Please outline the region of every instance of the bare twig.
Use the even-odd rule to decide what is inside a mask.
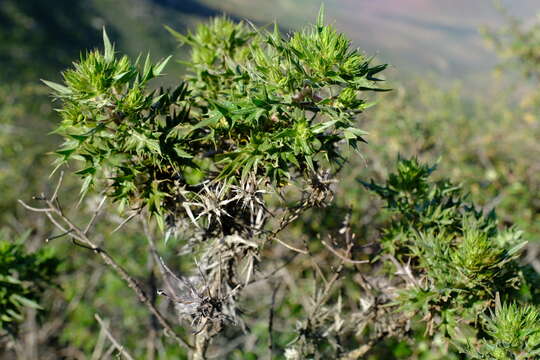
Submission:
[[[100,213],[103,206],[104,205],[107,198],[106,196],[103,196],[98,206],[94,212],[93,213],[92,217],[85,228],[83,232],[85,233],[83,234],[88,234],[88,233],[90,229],[93,225],[99,214]]]
[[[104,325],[103,327],[102,325],[101,328],[97,338],[96,344],[94,347],[90,360],[97,360],[102,359],[103,354],[105,346],[105,342],[107,338],[107,336]],[[114,344],[113,347],[114,349]]]
[[[70,230],[65,232],[64,232],[58,235],[52,236],[45,239],[46,242],[52,241],[52,240],[63,237],[64,236],[69,235],[72,231]]]
[[[416,287],[421,288],[421,286],[417,279],[416,279],[412,273],[411,268],[409,263],[405,266],[400,263],[393,255],[385,255],[385,258],[389,259],[396,266],[397,270],[396,274],[402,277],[405,281],[407,283],[411,284]]]
[[[155,242],[147,222],[142,216],[141,220],[146,237],[147,238],[150,251],[147,264],[149,275],[147,282],[151,293],[151,303],[155,305],[157,292],[156,278],[154,269],[157,258],[157,252]],[[150,324],[150,329],[147,340],[147,359],[151,360],[155,359],[156,349],[156,339],[159,327],[156,317],[152,313],[149,320]]]
[[[74,241],[75,244],[90,249],[100,256],[105,264],[111,268],[135,293],[139,301],[145,305],[148,309],[156,318],[168,335],[173,337],[179,344],[190,349],[194,348],[178,334],[177,334],[169,323],[152,302],[138,282],[103,249],[97,246],[86,234],[86,233],[73,223],[69,218],[65,216],[59,204],[57,196],[58,185],[53,196],[49,200],[44,199],[49,208],[35,208],[28,205],[19,199],[19,202],[26,208],[32,211],[45,212],[48,217],[55,226],[64,232],[68,232],[73,239],[79,241],[79,243]],[[65,224],[63,226],[56,218],[57,218]]]
[[[18,200],[19,203],[28,210],[35,212],[49,212],[52,210],[49,208],[38,208],[30,206],[25,203],[21,200]]]
[[[142,212],[139,210],[132,214],[121,222],[112,232],[113,233],[114,233],[122,228],[122,227],[136,216]]]
[[[119,352],[125,359],[130,360],[134,360],[134,359],[127,351],[114,337],[111,333],[108,327],[100,317],[98,314],[95,314],[95,318],[98,322],[108,338],[114,345]]]
[[[325,241],[321,241],[324,246],[328,249],[335,255],[345,262],[348,263],[354,264],[358,264],[369,263],[369,260],[353,260],[344,256],[337,251],[333,248],[327,243]]]
[[[288,248],[289,249],[302,254],[308,254],[308,251],[299,249],[288,244],[278,238],[278,237],[275,236],[272,238],[282,245]]]
[[[274,287],[271,298],[271,304],[269,314],[268,330],[269,334],[268,346],[269,348],[269,359],[271,360],[273,358],[274,350],[273,327],[274,320],[275,306],[275,302],[277,293],[280,287],[279,283],[278,285]]]
[[[50,199],[51,201],[55,201],[58,197],[59,190],[61,187],[63,180],[64,175],[64,171],[61,171],[59,177],[57,184],[53,193],[53,194]]]

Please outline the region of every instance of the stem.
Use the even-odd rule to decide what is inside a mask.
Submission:
[[[210,341],[210,337],[206,329],[205,329],[195,336],[195,349],[193,353],[193,360],[205,360],[207,359],[206,354],[207,351],[209,346]]]
[[[106,335],[116,348],[123,357],[128,360],[134,360],[132,356],[127,351],[122,344],[120,344],[112,334],[108,328],[108,326],[101,318],[98,314],[94,314],[95,318],[98,322],[105,333]]]

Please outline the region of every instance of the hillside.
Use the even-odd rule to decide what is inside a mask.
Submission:
[[[496,62],[492,52],[486,48],[477,29],[484,25],[497,25],[503,22],[492,1],[486,0],[475,1],[463,0],[444,1],[424,0],[325,0],[328,17],[341,30],[345,32],[354,40],[355,44],[371,54],[376,53],[383,59],[398,68],[400,75],[433,73],[462,80],[484,76]],[[269,22],[276,19],[285,26],[294,28],[315,17],[319,5],[319,1],[299,0],[300,1],[280,0],[274,2],[235,0],[201,0],[205,5],[262,22]],[[531,0],[512,1],[507,0],[502,2],[512,15],[531,18],[540,8],[537,1]]]
[[[262,25],[278,21],[283,29],[295,29],[314,19],[320,5],[320,1],[304,0],[277,0],[272,2],[257,0],[94,0],[87,2],[75,1],[69,6],[61,6],[65,1],[55,2],[53,12],[42,11],[43,4],[38,0],[27,1],[22,4],[12,0],[5,0],[0,6],[0,37],[3,49],[0,63],[18,62],[17,69],[3,75],[18,76],[24,63],[34,70],[27,76],[37,78],[53,73],[64,66],[82,49],[94,47],[101,27],[105,25],[120,49],[133,56],[148,51],[156,58],[171,54],[182,55],[175,42],[162,27],[166,24],[181,31],[209,17],[225,13],[236,19],[245,18]],[[502,20],[491,0],[472,1],[465,0],[443,1],[423,0],[326,0],[327,19],[350,36],[355,44],[370,54],[375,54],[395,67],[400,77],[431,74],[441,75],[449,79],[474,80],[485,77],[496,62],[492,52],[486,48],[478,31],[479,26],[500,24]],[[532,17],[539,7],[534,0],[509,1],[503,3],[512,14],[522,17]],[[35,67],[35,61],[43,62],[46,66]],[[178,67],[169,71],[180,72]]]
[[[180,30],[190,27],[211,15],[218,15],[218,11],[213,12],[205,11],[202,5],[173,7],[166,1],[134,0],[93,0],[89,1],[75,0],[59,0],[49,4],[41,0],[27,0],[23,1],[5,0],[0,2],[0,66],[4,69],[0,74],[1,82],[38,82],[41,78],[58,79],[60,71],[66,68],[82,51],[101,45],[101,30],[104,26],[119,50],[133,56],[148,52],[155,58],[166,56],[175,51],[178,45],[164,29],[163,25],[168,24]]]

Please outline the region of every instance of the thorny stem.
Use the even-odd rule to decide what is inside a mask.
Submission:
[[[316,302],[314,306],[308,319],[308,323],[313,318],[319,309],[320,306],[325,303],[330,295],[332,289],[334,285],[340,277],[344,268],[344,263],[351,263],[355,264],[362,263],[368,261],[356,261],[351,259],[352,253],[354,234],[351,235],[350,227],[347,219],[342,230],[345,236],[345,240],[347,244],[345,256],[340,254],[333,248],[323,241],[322,242],[333,254],[337,256],[340,260],[339,264],[337,268],[334,273],[333,277],[327,283],[323,292]]]
[[[308,199],[303,198],[298,206],[293,209],[288,209],[279,222],[279,225],[276,230],[267,233],[266,241],[270,240],[270,241],[274,240],[293,251],[300,254],[308,254],[308,251],[299,249],[284,242],[278,238],[278,234],[294,221],[306,210],[312,206],[308,196]],[[210,345],[212,339],[215,335],[215,332],[210,332],[210,329],[206,326],[204,326],[201,332],[195,335],[195,347],[192,359],[195,360],[203,360],[207,358],[206,354]],[[220,263],[217,283],[218,293],[221,286],[222,281],[221,276],[221,266],[222,260],[220,256],[219,262]],[[272,344],[270,344],[271,353],[270,355],[272,358]],[[272,324],[268,330],[272,333]],[[231,270],[232,268],[229,263],[228,269]],[[249,279],[246,283],[250,283]]]
[[[103,249],[86,235],[94,224],[106,200],[104,197],[86,227],[82,230],[73,223],[64,213],[58,200],[58,194],[62,178],[62,174],[52,196],[49,200],[44,196],[38,197],[48,205],[44,208],[38,208],[32,207],[23,202],[19,201],[26,209],[37,212],[44,212],[53,224],[62,232],[62,236],[70,236],[75,244],[88,249],[99,255],[105,264],[111,268],[135,293],[139,301],[147,307],[155,320],[164,328],[166,332],[175,338],[178,343],[192,351],[192,359],[197,360],[207,359],[207,352],[214,335],[208,327],[204,326],[201,332],[195,335],[194,344],[190,345],[184,338],[174,332],[172,327],[155,306],[153,299],[146,294],[140,284],[132,277]],[[288,209],[280,220],[277,228],[273,231],[268,232],[266,240],[274,240],[293,251],[300,254],[308,254],[308,251],[296,248],[282,241],[277,237],[280,232],[293,222],[306,210],[315,205],[308,194],[304,194],[303,198],[296,207]],[[312,313],[317,312],[319,306],[325,301],[334,284],[339,277],[343,263],[344,258],[340,256],[342,262],[334,277],[326,286]],[[155,246],[146,223],[145,229],[152,253],[155,257]],[[127,218],[120,227],[141,212],[137,211]],[[272,357],[273,344],[271,340],[269,345]],[[272,333],[272,324],[268,330]]]

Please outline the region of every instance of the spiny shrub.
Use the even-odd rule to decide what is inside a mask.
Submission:
[[[366,92],[380,91],[378,74],[385,69],[385,65],[374,66],[371,59],[352,47],[348,39],[324,22],[322,9],[317,24],[284,38],[276,25],[272,31],[260,30],[246,23],[236,24],[225,18],[218,18],[184,36],[168,29],[177,39],[191,47],[190,75],[176,87],[153,89],[149,82],[162,74],[169,59],[156,63],[119,57],[104,31],[104,51],[95,50],[82,55],[72,68],[63,73],[64,84],[45,81],[60,102],[61,123],[56,130],[66,140],[57,153],[59,166],[76,159],[83,164],[76,173],[83,178],[82,195],[94,189],[120,203],[121,213],[130,216],[142,212],[153,216],[167,235],[182,227],[183,238],[175,242],[181,254],[189,254],[196,276],[179,276],[157,255],[153,244],[149,249],[162,276],[164,288],[158,292],[176,304],[178,318],[193,329],[191,339],[176,338],[197,359],[205,358],[212,341],[223,343],[239,328],[248,329],[238,300],[262,274],[258,270],[263,266],[274,272],[278,262],[267,262],[262,252],[273,241],[301,254],[306,252],[276,237],[306,209],[325,205],[332,194],[333,177],[344,165],[346,148],[358,149],[366,134],[355,125],[356,116],[370,106]],[[63,234],[76,238],[75,244],[92,249],[110,265],[116,263],[69,219],[58,204],[58,198],[39,197],[49,207],[42,210],[62,224]],[[113,267],[154,314],[160,313],[141,293],[134,280],[117,266]],[[156,316],[162,326],[170,328],[165,317]],[[144,221],[147,231],[153,222]]]
[[[522,352],[531,356],[537,327],[534,321],[538,311],[530,302],[537,291],[530,288],[535,282],[534,276],[528,278],[523,275],[529,272],[518,261],[520,252],[526,243],[521,240],[521,232],[513,228],[501,230],[494,211],[485,214],[472,203],[468,203],[461,187],[445,179],[433,182],[428,179],[435,168],[420,163],[415,159],[401,159],[398,163],[397,172],[391,175],[384,185],[362,182],[369,189],[381,197],[384,201],[391,220],[382,232],[380,258],[383,272],[402,284],[388,293],[389,303],[408,318],[407,327],[414,329],[412,336],[418,336],[417,331],[433,336],[443,336],[454,351],[465,352],[478,358],[501,359],[514,359],[500,354],[517,354]],[[508,352],[501,351],[509,345]],[[514,357],[527,359],[536,357]]]
[[[104,51],[90,51],[63,74],[65,84],[47,83],[61,102],[61,123],[57,130],[66,140],[58,152],[60,165],[73,160],[81,160],[82,194],[95,188],[136,213],[146,211],[169,233],[182,225],[190,230],[177,242],[179,257],[186,254],[196,267],[195,276],[179,275],[158,256],[149,229],[151,223],[143,219],[152,264],[161,272],[164,289],[154,292],[169,298],[179,310],[176,317],[194,331],[185,339],[171,327],[154,303],[109,254],[87,235],[99,212],[99,208],[84,231],[66,217],[56,196],[43,198],[49,208],[41,208],[74,243],[98,254],[136,292],[139,299],[194,359],[205,359],[211,350],[218,351],[245,336],[239,330],[263,329],[271,357],[280,350],[286,359],[358,358],[368,354],[385,359],[389,345],[398,341],[404,352],[421,358],[430,351],[441,356],[502,357],[530,352],[536,345],[533,300],[537,292],[530,269],[520,264],[521,233],[514,229],[501,230],[494,212],[485,213],[468,201],[461,187],[447,180],[430,181],[434,168],[414,160],[399,160],[397,170],[385,184],[363,183],[385,202],[389,220],[372,252],[378,255],[367,265],[360,241],[352,232],[353,225],[347,217],[330,244],[319,239],[304,239],[303,249],[278,239],[278,235],[307,209],[327,205],[334,177],[345,162],[344,144],[356,150],[366,134],[355,125],[355,117],[369,106],[366,91],[380,91],[378,75],[386,66],[373,66],[370,59],[351,47],[348,39],[323,22],[322,10],[316,25],[284,38],[276,26],[273,31],[259,30],[249,25],[219,18],[185,35],[169,30],[180,42],[191,46],[190,75],[176,87],[153,89],[149,82],[162,74],[168,59],[156,63],[119,57],[104,31]],[[276,274],[288,263],[268,256],[274,241],[299,254],[301,260],[292,282],[300,297],[287,296],[280,309],[274,304],[278,287],[273,289],[265,274]],[[269,319],[245,316],[239,301],[260,306],[261,293],[251,286],[259,281],[271,299]],[[305,278],[313,276],[313,285],[305,286]],[[523,312],[512,310],[530,302]],[[254,349],[241,350],[244,357]]]
[[[93,51],[83,55],[73,68],[64,72],[65,85],[46,82],[62,102],[62,122],[56,131],[67,139],[58,152],[60,164],[71,159],[81,160],[85,166],[76,173],[84,178],[83,194],[97,181],[105,182],[111,198],[133,208],[145,207],[161,221],[169,214],[169,219],[186,210],[182,203],[197,202],[200,184],[208,181],[219,187],[230,185],[245,186],[248,182],[281,187],[296,181],[305,183],[328,167],[336,167],[344,161],[338,144],[345,142],[355,149],[365,133],[354,125],[355,116],[370,105],[360,95],[367,90],[379,90],[376,76],[385,66],[370,66],[370,59],[350,47],[349,39],[324,24],[322,14],[317,25],[284,39],[276,26],[273,32],[260,31],[244,23],[235,24],[225,18],[219,18],[207,25],[200,25],[195,32],[184,36],[170,30],[180,40],[191,46],[191,75],[174,89],[150,90],[148,82],[162,74],[168,58],[153,65],[148,57],[141,67],[141,61],[116,56],[114,48],[104,32],[105,52]],[[204,206],[187,209],[190,219],[198,218]]]
[[[521,360],[536,359],[540,358],[540,311],[537,307],[527,304],[510,303],[501,305],[500,302],[493,313],[488,316],[484,316],[483,321],[487,337],[480,340],[480,344],[479,348],[470,350],[470,355],[479,359],[488,359],[498,360],[517,359]]]

